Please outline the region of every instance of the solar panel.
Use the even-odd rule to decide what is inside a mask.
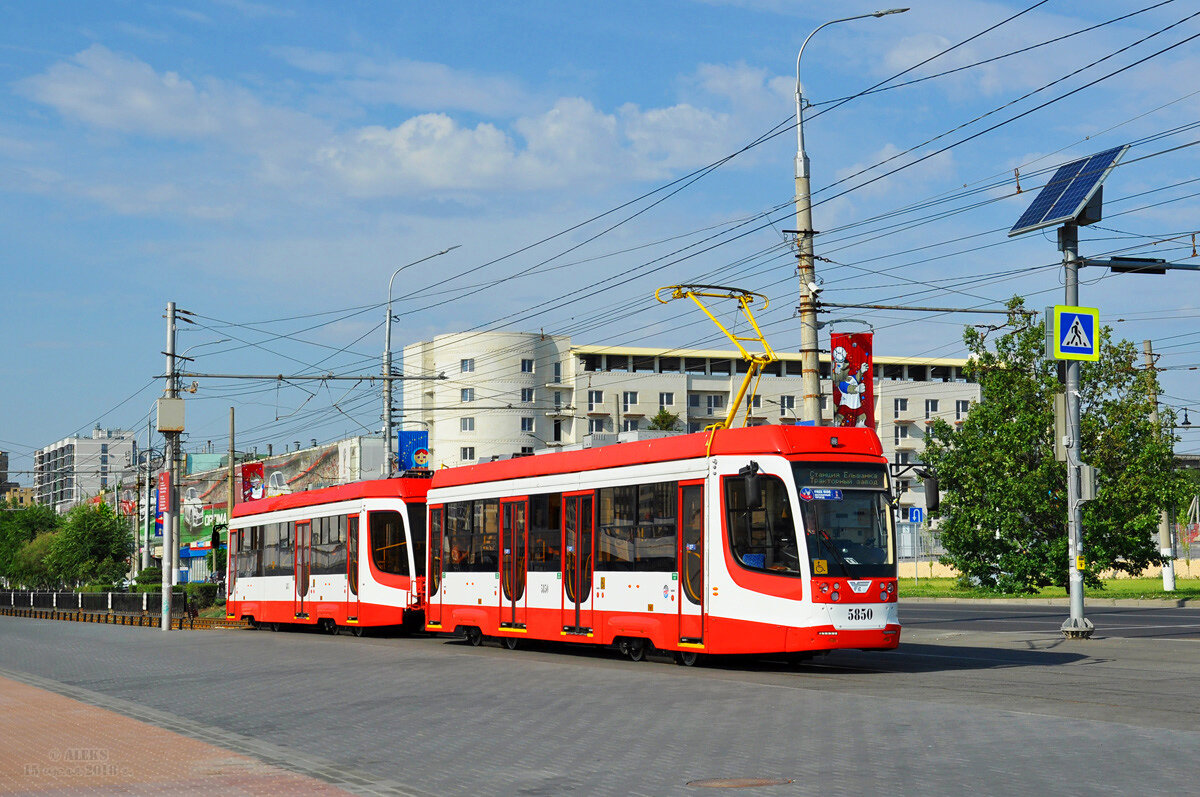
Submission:
[[[1122,145],[1064,165],[1058,169],[1010,231],[1009,237],[1046,227],[1059,225],[1075,221],[1129,146]]]

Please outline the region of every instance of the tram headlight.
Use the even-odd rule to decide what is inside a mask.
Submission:
[[[880,595],[880,602],[887,602],[889,598],[889,593],[885,590],[881,590]]]
[[[889,582],[886,587],[888,593],[894,593],[896,586],[894,582]]]
[[[830,589],[829,584],[825,583],[820,585],[820,589],[823,594],[828,593]]]
[[[832,601],[836,602],[840,600],[840,595],[839,591],[835,590],[830,595]]]

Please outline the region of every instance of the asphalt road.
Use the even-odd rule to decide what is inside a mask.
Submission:
[[[906,630],[930,629],[1027,634],[1059,635],[1062,622],[1069,617],[1069,607],[1065,605],[1039,605],[979,601],[960,604],[941,602],[926,602],[902,599],[900,605],[900,620]],[[1136,605],[1098,605],[1085,603],[1084,615],[1096,628],[1093,638],[1187,639],[1200,642],[1200,608],[1177,608],[1167,602],[1147,602]]]
[[[965,794],[1180,794],[1197,792],[1196,750],[1200,748],[1200,648],[1189,631],[1153,636],[1109,635],[1071,642],[1052,632],[1059,607],[1043,607],[1026,617],[1008,608],[904,604],[902,648],[889,653],[839,652],[800,666],[774,661],[732,660],[695,668],[676,667],[664,657],[637,664],[607,654],[536,645],[510,652],[495,644],[476,648],[442,638],[354,638],[258,631],[180,632],[0,617],[0,675],[34,684],[363,793],[442,794],[706,794],[699,781],[756,777],[785,782],[748,791],[761,795]],[[1192,610],[1176,610],[1138,624],[1146,632],[1155,624],[1182,628],[1196,619]],[[939,614],[945,608],[975,614],[973,620]]]

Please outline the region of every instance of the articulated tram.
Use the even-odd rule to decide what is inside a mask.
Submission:
[[[420,627],[423,607],[426,527],[425,500],[430,478],[399,478],[361,482],[247,502],[236,506],[229,533],[227,581],[227,616],[275,629],[285,624],[315,625],[332,632],[345,629],[359,636],[365,627],[394,626]]]
[[[236,507],[230,530],[227,615],[274,628],[284,624],[316,625],[331,631],[379,626],[404,626],[462,635],[475,644],[490,636],[512,647],[529,638],[616,647],[636,661],[652,649],[673,652],[679,664],[693,664],[701,654],[809,654],[841,648],[890,649],[899,645],[896,550],[887,463],[872,429],[760,425],[517,458],[435,471],[431,477],[377,480],[256,501]]]
[[[525,638],[616,646],[636,661],[651,648],[673,652],[680,664],[693,664],[699,654],[804,654],[841,648],[890,649],[899,645],[896,550],[887,463],[872,429],[759,425],[492,462],[437,471],[427,495],[429,529],[425,611],[427,630],[464,634],[476,645],[485,636],[501,638],[511,648]]]

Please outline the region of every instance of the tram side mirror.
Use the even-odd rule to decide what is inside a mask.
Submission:
[[[757,462],[753,462],[739,470],[739,475],[743,476],[745,485],[746,508],[751,511],[761,509],[763,505],[762,484]]]
[[[926,509],[931,512],[938,511],[940,503],[939,483],[937,477],[931,475],[925,477],[923,482],[926,504]]]

